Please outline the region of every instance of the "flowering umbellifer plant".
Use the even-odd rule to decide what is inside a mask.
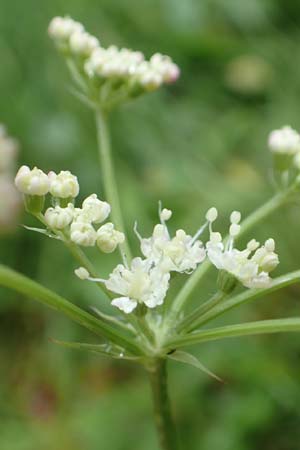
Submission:
[[[230,212],[229,234],[224,238],[216,229],[218,210],[212,206],[192,235],[181,229],[171,232],[168,225],[173,212],[159,204],[158,219],[151,236],[143,237],[138,225],[134,225],[133,231],[140,244],[140,254],[133,259],[124,227],[112,160],[108,127],[109,112],[117,106],[144,93],[157,89],[164,83],[173,83],[179,75],[179,69],[168,56],[156,54],[147,61],[142,53],[115,47],[103,48],[97,39],[86,32],[81,24],[69,18],[56,17],[50,23],[49,34],[68,64],[75,86],[77,96],[94,111],[96,120],[101,166],[106,198],[100,200],[95,193],[88,196],[81,205],[76,205],[75,200],[79,192],[79,184],[76,176],[67,171],[44,173],[41,169],[22,166],[16,175],[15,184],[23,195],[26,209],[41,223],[41,228],[29,228],[60,241],[71,251],[78,264],[74,274],[84,283],[94,282],[114,308],[115,314],[108,315],[101,311],[101,305],[96,305],[91,314],[30,279],[4,266],[0,266],[0,285],[14,289],[63,313],[93,332],[101,338],[100,344],[57,342],[72,348],[87,350],[114,358],[130,360],[143,365],[149,373],[153,394],[156,422],[162,449],[177,449],[176,434],[171,416],[167,388],[166,366],[168,358],[192,365],[215,376],[192,355],[181,350],[186,346],[229,337],[288,331],[300,331],[300,318],[268,320],[204,329],[204,325],[229,310],[271,292],[300,281],[300,270],[275,278],[270,275],[279,263],[274,240],[268,237],[263,245],[252,238],[243,249],[236,247],[239,238],[274,211],[295,197],[300,187],[300,135],[289,127],[271,132],[269,146],[274,158],[274,179],[277,184],[277,193],[267,202],[243,221],[239,211]],[[85,254],[85,247],[95,247],[106,254],[119,248],[120,262],[105,280]],[[218,270],[215,294],[190,311],[186,306],[192,295],[212,265]],[[188,275],[187,280],[176,296],[167,295],[175,273]],[[246,288],[235,295],[234,290],[237,285]]]

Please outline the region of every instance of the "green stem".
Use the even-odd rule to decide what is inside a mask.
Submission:
[[[213,295],[210,299],[203,303],[190,314],[185,317],[179,324],[176,328],[177,332],[181,333],[181,332],[185,331],[190,332],[198,326],[198,322],[202,315],[209,311],[221,302],[226,296],[225,292],[219,291]]]
[[[27,277],[16,272],[0,264],[0,286],[2,286],[16,291],[28,297],[36,300],[58,311],[63,313],[76,322],[98,335],[107,339],[120,346],[122,346],[134,354],[140,354],[141,352],[137,344],[131,339],[119,330],[111,326],[100,319],[96,318],[57,294],[37,283]]]
[[[172,419],[169,399],[167,387],[167,374],[166,359],[156,359],[151,367],[148,368],[152,392],[155,422],[161,447],[162,450],[175,450],[178,448],[177,443],[176,429]]]
[[[203,325],[209,322],[219,316],[230,310],[243,304],[247,303],[270,293],[283,288],[291,284],[300,283],[300,269],[299,271],[295,271],[273,279],[271,284],[267,288],[261,289],[248,289],[237,295],[228,299],[223,302],[218,304],[210,310],[203,314],[199,319],[197,323],[198,327]]]
[[[172,340],[168,343],[170,349],[197,344],[204,342],[226,338],[270,333],[289,332],[300,332],[300,318],[289,318],[287,319],[283,319],[267,320],[227,326],[196,332],[190,334],[179,338],[179,337]]]
[[[119,231],[125,232],[125,229],[122,215],[120,201],[117,188],[111,152],[110,133],[109,135],[108,121],[105,113],[98,109],[96,112],[96,118],[97,134],[99,150],[100,161],[104,186],[107,199],[112,208],[111,216],[114,223]],[[126,239],[124,243],[120,245],[121,254],[125,254],[125,255],[129,262],[131,259],[131,254],[127,239]]]
[[[236,240],[242,237],[246,233],[255,225],[264,219],[280,207],[287,201],[291,194],[295,192],[299,185],[299,180],[297,180],[287,191],[280,192],[273,197],[245,219],[242,223],[240,232]],[[191,295],[197,287],[200,281],[206,274],[212,265],[207,258],[190,277],[179,292],[172,305],[170,312],[172,318],[176,317],[183,307],[185,303],[191,296]]]

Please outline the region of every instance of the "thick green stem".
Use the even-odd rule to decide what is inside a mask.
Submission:
[[[123,232],[126,234],[122,215],[120,201],[117,188],[111,152],[111,147],[107,116],[103,111],[97,110],[96,113],[96,121],[99,152],[100,161],[105,192],[108,201],[112,208],[111,215],[112,219],[118,230]],[[130,262],[131,254],[127,239],[126,239],[124,243],[120,245],[121,254],[125,254],[126,257]]]
[[[166,359],[156,359],[148,369],[152,391],[154,410],[154,416],[157,430],[161,447],[162,450],[178,450],[176,430],[171,414],[170,404],[167,386],[167,374]]]
[[[299,186],[299,180],[297,179],[295,183],[288,189],[279,193],[273,197],[245,219],[242,223],[240,232],[236,239],[237,240],[250,230],[255,225],[264,219],[284,204]],[[171,317],[175,318],[182,309],[185,303],[197,287],[200,281],[207,273],[211,266],[210,262],[207,258],[192,275],[184,285],[178,294],[173,303],[170,313]]]

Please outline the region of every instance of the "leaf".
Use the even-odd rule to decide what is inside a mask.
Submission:
[[[177,350],[173,353],[167,356],[169,357],[167,358],[190,365],[194,366],[195,368],[199,369],[208,375],[212,377],[222,383],[224,383],[224,380],[223,380],[211,371],[199,361],[196,357],[189,353]]]
[[[62,239],[58,236],[53,234],[49,231],[46,229],[39,228],[26,226],[27,225],[21,225],[27,230],[37,232],[44,235],[48,236],[48,237],[60,240]]]
[[[64,314],[76,322],[93,332],[97,335],[125,348],[130,352],[134,354],[141,354],[141,350],[137,342],[122,331],[105,322],[99,318],[97,318],[50,290],[40,284],[21,274],[0,264],[0,286],[6,287],[16,291],[32,299],[34,299]]]
[[[110,315],[106,314],[101,311],[96,307],[90,305],[90,309],[99,317],[106,321],[125,329],[131,332],[136,335],[136,331],[135,330],[131,325],[124,322],[122,317],[117,317]]]
[[[61,346],[74,349],[79,350],[87,351],[99,354],[103,356],[110,357],[117,359],[134,360],[138,360],[141,358],[129,356],[125,355],[125,350],[120,347],[114,345],[109,343],[107,344],[93,344],[74,342],[61,341],[56,339],[50,338],[50,341]]]

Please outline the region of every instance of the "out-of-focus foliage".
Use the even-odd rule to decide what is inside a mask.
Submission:
[[[175,211],[172,225],[194,231],[202,221],[204,211],[212,205],[217,206],[226,218],[232,209],[240,209],[244,215],[273,194],[269,179],[270,158],[266,149],[266,138],[269,130],[288,124],[299,129],[300,65],[300,4],[295,0],[154,0],[150,1],[130,0],[34,0],[18,1],[0,0],[0,120],[22,144],[21,162],[48,170],[70,169],[79,176],[83,196],[95,191],[101,194],[101,175],[98,168],[93,117],[70,93],[68,73],[47,36],[46,29],[52,16],[68,14],[80,21],[106,45],[113,43],[142,50],[148,55],[156,51],[169,54],[182,67],[182,76],[177,85],[140,99],[114,114],[112,123],[114,154],[128,228],[138,218],[140,231],[147,234],[156,218],[158,199]],[[0,295],[0,450],[132,450],[157,448],[150,410],[151,406],[145,375],[137,368],[60,348],[49,342],[48,337],[70,340],[92,340],[88,333],[55,314],[5,290]],[[170,378],[176,416],[185,450],[255,450],[295,450],[299,449],[300,337],[279,335],[209,344],[194,350],[200,359],[227,382],[223,385],[195,370],[171,363]],[[1,261],[27,274],[83,306],[96,305],[100,300],[94,287],[79,281],[73,276],[74,262],[58,243],[20,229],[17,233],[0,241]],[[275,237],[282,263],[276,273],[299,268],[299,231],[300,207],[296,205],[278,212],[254,232],[257,239]],[[226,322],[298,315],[300,288],[295,286],[228,315]],[[201,301],[212,291],[212,285],[198,290],[194,302]],[[100,255],[99,264],[105,277],[118,256],[111,256],[110,266],[103,267]],[[22,220],[30,225],[28,216]]]

